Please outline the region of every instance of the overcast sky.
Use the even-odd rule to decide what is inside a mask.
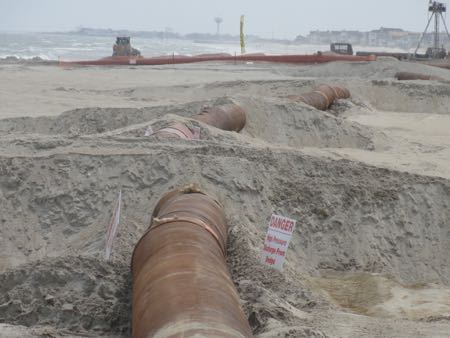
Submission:
[[[426,25],[428,0],[307,0],[140,0],[0,0],[0,31],[62,31],[73,30],[79,26],[101,28],[140,30],[164,30],[167,26],[179,33],[199,32],[206,33],[214,33],[216,28],[213,18],[219,16],[224,19],[220,30],[224,33],[239,34],[239,15],[246,14],[246,33],[278,38],[293,38],[299,34],[305,35],[312,30],[360,30],[365,31],[385,27],[392,27],[415,31],[423,31]]]

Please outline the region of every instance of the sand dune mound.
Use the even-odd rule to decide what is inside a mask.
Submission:
[[[285,73],[291,76],[300,77],[329,78],[336,78],[341,80],[353,78],[380,79],[394,78],[394,75],[398,72],[409,72],[420,73],[442,77],[450,81],[450,71],[440,68],[434,67],[419,63],[403,62],[386,58],[381,58],[376,62],[362,62],[358,63],[340,62],[329,63],[318,67],[302,67],[295,69],[290,68],[280,69],[281,74]]]
[[[85,135],[102,133],[134,124],[145,122],[169,114],[174,114],[182,116],[191,116],[200,110],[201,106],[206,102],[199,102],[180,106],[162,106],[139,109],[133,108],[83,108],[67,111],[55,117],[48,117],[46,116],[34,118],[27,117],[6,119],[2,120],[0,124],[0,132],[5,133],[26,133],[47,134],[51,135],[60,134],[68,134]]]
[[[274,99],[267,99],[259,97],[239,96],[235,98],[221,98],[214,100],[194,102],[175,106],[163,106],[138,109],[98,108],[84,108],[66,112],[56,117],[19,118],[5,119],[0,121],[0,133],[7,134],[24,134],[67,135],[73,136],[101,134],[105,135],[131,135],[143,137],[145,128],[149,126],[154,130],[162,127],[166,119],[166,125],[170,124],[171,115],[189,118],[199,112],[203,106],[211,106],[228,103],[235,103],[241,105],[247,113],[247,122],[246,127],[242,135],[270,143],[293,147],[337,147],[375,149],[373,138],[383,139],[383,135],[357,123],[346,121],[327,112],[320,111],[302,103],[297,103],[286,98]],[[207,138],[223,141],[223,136],[227,137],[227,133],[216,132],[216,138],[205,126],[201,126],[195,121],[188,122],[203,128],[203,135]],[[53,145],[41,145],[32,141],[30,146],[46,148]],[[59,138],[61,144],[68,143]],[[56,146],[59,137],[55,137]],[[21,146],[26,146],[23,140]]]
[[[126,333],[128,329],[130,303],[129,305],[130,289],[129,271],[128,266],[115,263],[106,265],[97,259],[77,257],[64,257],[35,262],[21,266],[0,276],[0,303],[0,318],[9,323],[27,326],[46,325],[80,333],[86,332],[115,333]]]
[[[282,101],[257,97],[243,98],[237,100],[248,112],[248,121],[243,134],[255,137],[270,143],[285,145],[293,147],[341,147],[369,149],[375,149],[374,141],[375,137],[382,139],[383,135],[376,133],[371,129],[356,123],[348,122],[327,112],[319,111],[312,107],[286,99]]]
[[[373,107],[380,110],[387,111],[440,114],[450,114],[450,88],[449,84],[441,83],[431,83],[427,81],[417,81],[403,82],[395,80],[374,80],[370,82],[360,82],[356,85],[352,86],[352,92],[359,97],[363,97],[365,101]]]

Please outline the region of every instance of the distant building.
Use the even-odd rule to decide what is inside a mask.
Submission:
[[[393,28],[381,27],[381,28],[367,32],[351,31],[344,30],[340,31],[320,31],[318,30],[312,31],[305,37],[299,36],[295,39],[295,43],[321,44],[329,44],[335,42],[341,42],[350,43],[354,45],[367,46],[373,46],[396,47],[406,49],[415,48],[417,45],[421,36],[420,33],[406,31],[399,28]],[[433,40],[433,33],[428,33],[424,38],[422,46],[431,45]],[[450,46],[450,41],[444,39],[444,43]]]

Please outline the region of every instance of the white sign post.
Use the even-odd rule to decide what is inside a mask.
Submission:
[[[267,233],[261,258],[261,263],[271,267],[280,271],[282,271],[283,265],[292,234],[295,228],[296,221],[285,217],[272,214],[269,225],[269,228]]]
[[[112,249],[113,241],[115,237],[120,220],[121,207],[122,203],[121,198],[121,190],[119,190],[119,194],[115,206],[112,218],[108,226],[106,235],[105,244],[105,260],[109,261],[111,253]]]

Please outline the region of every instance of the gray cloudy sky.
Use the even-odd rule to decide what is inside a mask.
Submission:
[[[164,30],[167,26],[180,33],[199,32],[215,32],[214,16],[223,16],[222,32],[226,33],[237,34],[239,30],[239,15],[246,14],[246,33],[279,38],[293,38],[300,33],[304,35],[313,30],[343,29],[352,30],[370,30],[382,27],[397,27],[414,31],[422,31],[426,25],[428,0],[308,0],[161,0],[125,0],[119,1],[102,0],[0,0],[0,31],[39,31],[72,30],[79,26],[102,28],[141,30]]]

